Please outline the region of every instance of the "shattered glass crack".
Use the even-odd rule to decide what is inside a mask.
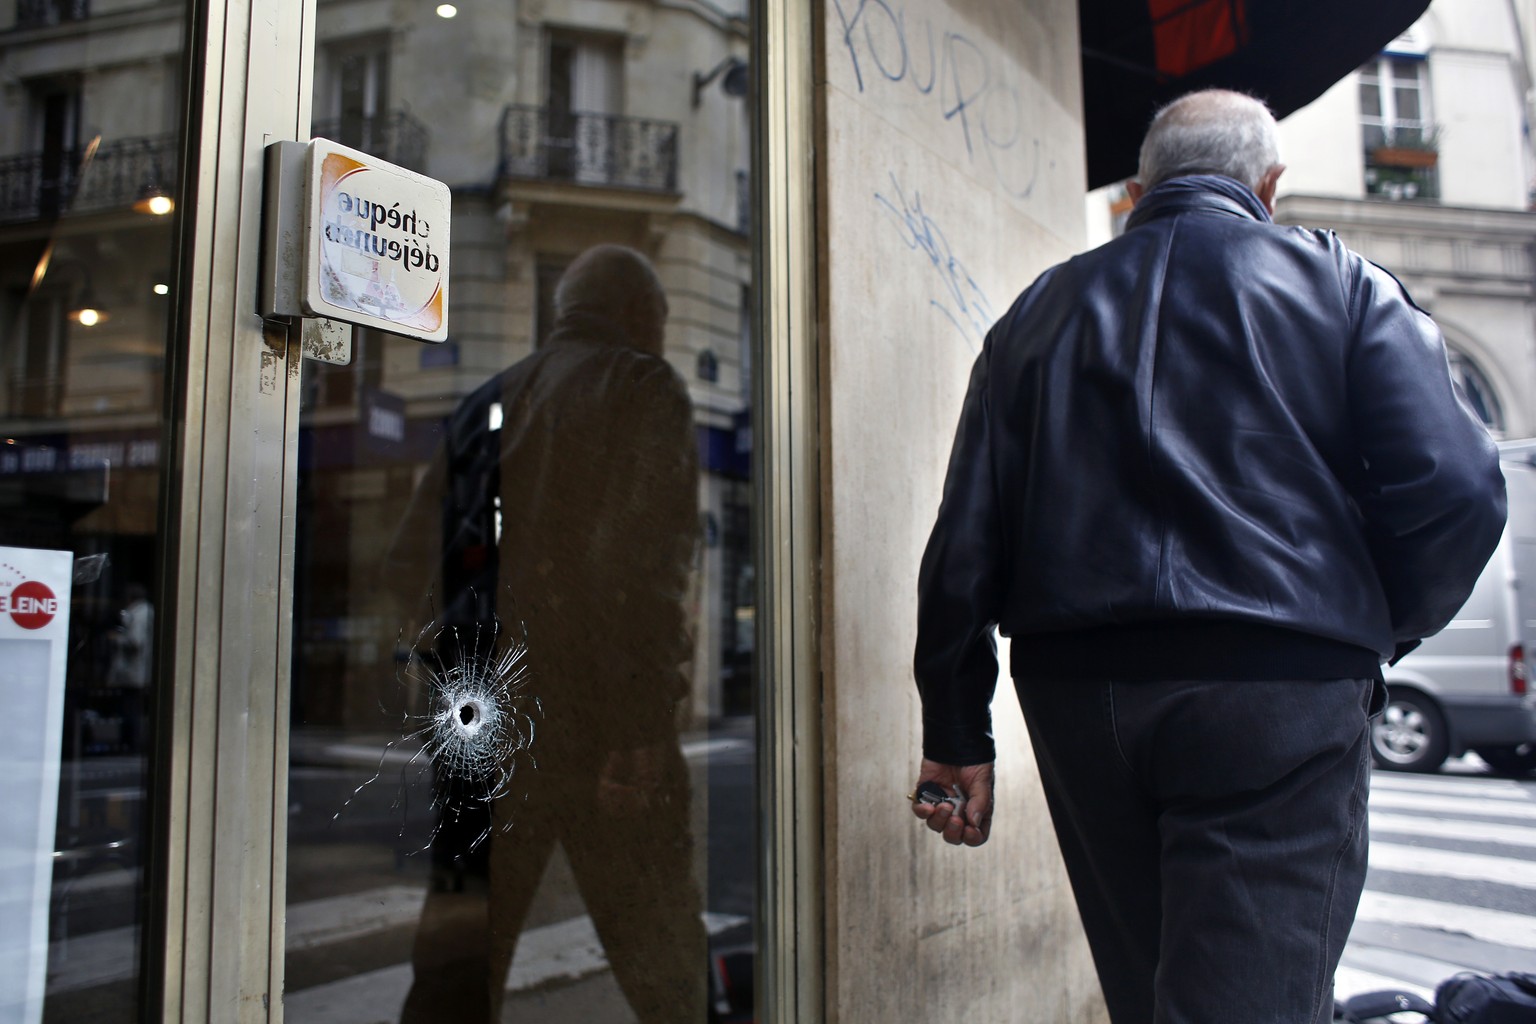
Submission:
[[[514,636],[496,621],[486,626],[441,625],[435,620],[422,629],[413,642],[399,679],[408,696],[407,710],[401,712],[401,736],[388,742],[373,775],[356,788],[332,817],[337,821],[365,789],[381,780],[396,750],[413,749],[401,769],[399,788],[393,807],[402,811],[402,837],[405,833],[407,796],[420,784],[430,785],[433,822],[428,840],[416,853],[429,848],[447,826],[479,817],[488,823],[467,846],[470,852],[491,836],[489,806],[511,792],[511,784],[518,769],[538,767],[532,749],[542,708],[537,698],[526,691],[530,677],[526,631]],[[410,696],[420,711],[412,713]]]

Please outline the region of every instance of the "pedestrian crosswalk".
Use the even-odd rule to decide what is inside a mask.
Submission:
[[[1399,836],[1428,836],[1536,848],[1536,826],[1511,825],[1495,822],[1461,819],[1449,821],[1436,818],[1420,819],[1407,814],[1396,814],[1377,811],[1373,806],[1370,820],[1372,831]]]
[[[1536,951],[1536,917],[1500,910],[1461,906],[1415,897],[1368,891],[1364,894],[1356,920],[1360,922],[1407,926],[1439,930],[1517,949]]]
[[[1536,782],[1494,778],[1479,774],[1421,776],[1376,772],[1372,779],[1370,867],[1357,919],[1335,980],[1338,998],[1376,989],[1400,989],[1430,998],[1439,982],[1461,971],[1536,971]]]

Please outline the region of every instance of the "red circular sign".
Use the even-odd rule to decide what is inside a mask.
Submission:
[[[45,584],[35,581],[27,581],[14,588],[8,601],[11,616],[17,625],[26,629],[39,629],[51,622],[58,610],[58,602],[53,592]]]

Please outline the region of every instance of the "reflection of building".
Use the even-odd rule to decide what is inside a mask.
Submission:
[[[346,536],[348,551],[312,545],[295,666],[345,665],[348,677],[389,665],[378,644],[389,623],[356,613],[372,583],[345,571],[380,549],[448,408],[490,375],[526,354],[548,328],[552,286],[571,257],[599,240],[626,243],[653,256],[670,298],[668,354],[694,394],[704,479],[696,717],[729,711],[733,669],[747,670],[738,621],[753,611],[736,599],[749,575],[747,530],[749,253],[745,205],[749,144],[745,89],[746,9],[615,4],[464,2],[451,20],[427,8],[405,22],[386,0],[321,3],[318,8],[313,131],[445,181],[453,188],[455,252],[451,338],[436,348],[358,330],[351,366],[307,365],[305,501],[316,519],[308,535]],[[175,184],[179,163],[173,118],[179,81],[180,7],[129,0],[59,3],[26,0],[9,8],[4,60],[9,82],[0,101],[0,245],[7,247],[0,307],[8,340],[0,351],[0,411],[24,446],[28,416],[80,439],[124,449],[112,486],[135,486],[132,450],[151,489],[160,460],[143,447],[161,410],[170,258],[146,262],[139,254],[170,251],[170,219],[145,212],[149,199]],[[30,277],[51,238],[51,268],[34,292]],[[372,710],[373,688],[346,698]],[[151,536],[153,514],[136,528]]]
[[[159,415],[169,286],[170,204],[165,197],[177,184],[179,165],[175,125],[169,122],[180,77],[180,40],[175,32],[156,31],[142,9],[126,16],[123,9],[149,4],[28,2],[0,10],[0,28],[8,29],[1,57],[8,84],[0,95],[0,270],[0,318],[7,342],[0,354],[0,413],[23,435],[25,422],[70,415],[77,427],[98,426],[118,436],[131,425],[151,426]],[[104,66],[91,55],[84,28],[89,18],[121,21],[121,60]],[[142,257],[152,252],[167,255],[147,262]]]
[[[0,9],[0,213],[0,544],[73,550],[94,566],[76,585],[66,696],[64,756],[120,758],[131,753],[139,715],[124,708],[124,693],[142,694],[147,662],[130,682],[121,670],[119,614],[128,588],[155,578],[167,338],[173,265],[172,200],[181,165],[172,118],[182,72],[174,12],[162,19],[153,5],[23,0]],[[138,803],[111,804],[85,797],[66,804],[56,842],[75,865],[122,846],[101,840],[100,818],[135,821]],[[122,25],[120,60],[104,63],[95,57],[85,35],[91,20]]]
[[[316,367],[307,396],[316,473],[310,477],[317,533],[325,520],[351,537],[352,553],[382,549],[432,432],[454,401],[535,347],[549,327],[554,282],[572,257],[597,241],[621,242],[652,255],[669,296],[668,356],[692,387],[704,468],[701,507],[707,526],[701,578],[695,717],[721,713],[730,685],[730,666],[747,662],[735,632],[737,580],[747,571],[746,501],[746,327],[750,261],[741,188],[750,155],[742,88],[697,88],[693,77],[724,60],[740,65],[746,54],[746,19],[701,8],[631,10],[623,5],[463,3],[451,20],[430,13],[403,27],[384,0],[362,3],[321,2],[318,14],[315,130],[447,182],[453,189],[455,255],[450,339],[438,349],[359,332],[351,367]],[[353,673],[387,652],[346,640],[365,630],[358,622],[334,622],[323,606],[341,563],[367,564],[340,551],[333,567],[321,544],[310,549],[314,590],[306,618],[318,632],[299,637],[298,663],[348,660]],[[357,579],[353,596],[333,595],[354,608],[371,581]],[[371,714],[372,688],[349,696]],[[329,473],[327,456],[351,463]],[[350,653],[321,651],[339,641]],[[386,421],[399,436],[380,435]]]
[[[1281,155],[1288,168],[1280,182],[1277,221],[1334,229],[1349,246],[1396,274],[1442,326],[1451,350],[1453,371],[1486,424],[1502,437],[1536,434],[1536,213],[1530,212],[1536,167],[1527,130],[1532,82],[1526,54],[1533,27],[1525,7],[1496,0],[1437,0],[1422,19],[1383,52],[1281,124]]]
[[[1536,433],[1536,215],[1530,211],[1534,164],[1526,128],[1531,80],[1524,46],[1533,25],[1516,20],[1516,5],[1480,0],[1476,3],[1439,1],[1388,49],[1282,125],[1282,154],[1288,165],[1277,208],[1277,220],[1334,228],[1348,244],[1401,277],[1417,301],[1437,317],[1451,348],[1453,368],[1470,401],[1493,431],[1510,437]]]

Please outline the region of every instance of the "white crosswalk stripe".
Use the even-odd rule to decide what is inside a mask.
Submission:
[[[1370,845],[1370,865],[1381,870],[1422,875],[1430,875],[1468,881],[1481,881],[1536,890],[1536,872],[1529,861],[1516,858],[1454,852],[1374,841]]]
[[[1525,788],[1513,779],[1458,778],[1424,775],[1387,775],[1379,773],[1372,778],[1372,799],[1384,792],[1414,792],[1451,795],[1459,798],[1478,797],[1524,801],[1530,799]]]
[[[1464,970],[1494,973],[1515,970],[1536,971],[1536,782],[1465,775],[1418,776],[1376,772],[1372,778],[1370,870],[1350,941],[1334,982],[1340,998],[1367,991],[1398,990],[1429,998],[1442,980]]]
[[[1514,821],[1536,821],[1536,802],[1485,797],[1463,798],[1452,795],[1432,795],[1413,792],[1388,791],[1372,793],[1371,808],[1400,809],[1452,814],[1469,817],[1474,816],[1507,819]]]
[[[1446,902],[1367,890],[1363,895],[1357,915],[1357,921],[1404,925],[1442,930],[1513,948],[1536,951],[1536,917],[1504,911],[1462,906]]]
[[[1373,810],[1369,820],[1370,833],[1375,836],[1386,834],[1431,837],[1444,839],[1536,848],[1536,826],[1523,826],[1445,817],[1420,817],[1403,814],[1380,812]]]

